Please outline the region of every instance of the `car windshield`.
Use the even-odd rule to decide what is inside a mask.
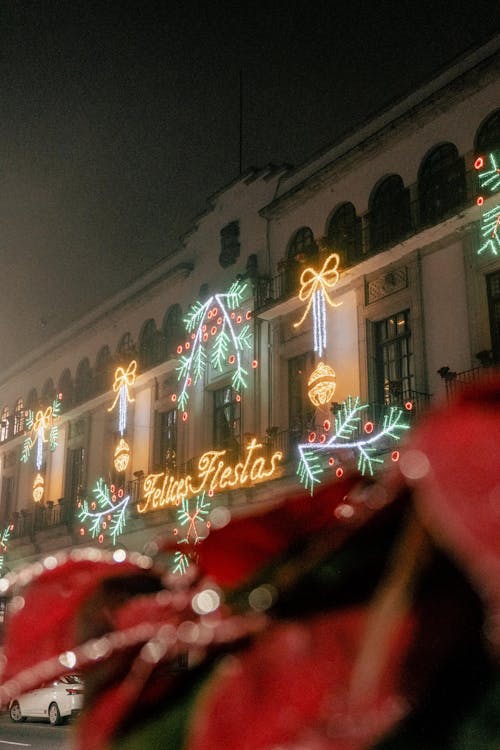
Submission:
[[[70,674],[62,677],[60,681],[67,684],[82,684],[83,682],[79,674]]]

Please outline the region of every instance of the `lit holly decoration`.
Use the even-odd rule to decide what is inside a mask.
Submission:
[[[481,255],[485,253],[490,253],[495,256],[499,255],[500,247],[500,238],[499,234],[500,222],[500,205],[498,204],[483,212],[481,218],[480,233],[483,241],[477,251],[477,255]],[[494,195],[500,188],[500,169],[498,157],[495,153],[490,153],[486,158],[478,157],[475,162],[474,166],[478,172],[478,181],[482,190]],[[484,195],[480,194],[476,200],[477,206],[483,206],[485,201]]]
[[[213,295],[203,303],[198,302],[193,305],[184,320],[188,331],[191,335],[191,345],[181,357],[178,372],[179,379],[182,383],[177,399],[178,409],[185,413],[189,396],[189,389],[192,383],[196,383],[202,379],[209,362],[216,371],[223,372],[228,362],[233,366],[232,386],[236,392],[246,386],[247,370],[243,367],[242,356],[243,350],[252,348],[252,336],[250,327],[246,321],[238,328],[243,321],[242,315],[232,317],[232,312],[241,305],[248,285],[237,280],[226,293]],[[209,330],[211,335],[209,346],[210,350],[207,354],[208,338],[206,321],[210,322]]]
[[[378,431],[372,421],[366,421],[363,425],[361,415],[368,408],[368,404],[361,404],[359,398],[348,397],[340,406],[335,416],[334,435],[328,439],[304,443],[298,446],[300,458],[297,473],[302,484],[313,493],[314,485],[320,482],[320,477],[324,470],[325,464],[332,466],[336,465],[335,454],[342,455],[346,450],[358,454],[357,468],[363,475],[368,472],[373,476],[375,465],[383,463],[383,459],[377,452],[386,447],[387,440],[399,440],[402,431],[410,428],[403,420],[404,411],[397,407],[390,407]],[[336,469],[336,476],[341,477],[344,471],[339,465]]]
[[[113,544],[116,544],[117,537],[122,534],[126,526],[128,505],[131,497],[125,494],[123,488],[118,488],[112,484],[109,488],[102,478],[99,478],[93,491],[95,500],[85,500],[78,502],[78,517],[81,522],[86,524],[92,538],[97,538],[100,544],[107,537],[111,538]]]
[[[185,534],[178,540],[178,544],[198,544],[205,538],[210,527],[210,523],[207,519],[211,505],[205,498],[205,492],[193,498],[183,500],[180,508],[177,513],[177,519]],[[189,566],[190,558],[188,554],[181,550],[177,550],[174,556],[173,565],[172,569],[174,573],[184,574]],[[182,529],[176,528],[173,533],[177,535]]]
[[[13,524],[9,524],[8,526],[4,528],[0,536],[0,575],[2,571],[5,563],[5,558],[7,550],[7,545],[11,534],[14,528]]]
[[[61,401],[58,396],[45,410],[39,410],[35,413],[33,410],[28,410],[26,420],[26,426],[29,432],[24,441],[20,459],[22,463],[27,463],[30,457],[33,448],[36,446],[36,453],[35,462],[37,470],[40,471],[43,460],[43,446],[47,444],[52,452],[57,448],[58,442],[58,423],[60,415],[61,405]]]

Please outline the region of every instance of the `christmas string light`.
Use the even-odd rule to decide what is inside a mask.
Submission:
[[[111,412],[115,407],[117,402],[119,402],[119,431],[122,438],[125,431],[127,423],[127,417],[128,403],[132,403],[135,399],[130,394],[129,388],[132,387],[136,379],[137,364],[136,360],[132,360],[129,364],[126,370],[121,366],[116,369],[113,386],[113,390],[116,394],[114,401],[108,411]]]
[[[205,499],[205,492],[191,499],[186,498],[182,500],[181,508],[177,512],[177,519],[182,527],[186,527],[185,534],[182,538],[178,540],[178,544],[198,544],[206,537],[206,533],[210,527],[210,522],[206,520],[210,511],[211,503]],[[185,574],[190,564],[190,556],[178,549],[174,555],[172,572],[182,575]],[[174,531],[177,533],[178,529]]]
[[[84,500],[78,502],[78,517],[81,522],[87,524],[92,538],[97,538],[101,544],[107,535],[111,538],[113,545],[116,544],[117,538],[125,529],[127,518],[127,510],[131,495],[126,495],[122,488],[117,489],[115,485],[107,486],[103,479],[99,478],[93,491],[95,497],[93,501]],[[81,530],[82,536],[84,532],[83,526]]]
[[[326,454],[330,460],[339,452],[350,450],[358,454],[357,469],[364,475],[367,471],[373,476],[375,464],[383,463],[383,459],[376,452],[386,438],[399,440],[401,431],[409,429],[409,425],[403,421],[403,410],[397,407],[391,407],[388,413],[384,417],[381,429],[376,431],[372,422],[367,422],[364,431],[366,437],[355,438],[360,431],[361,421],[361,414],[369,405],[361,403],[359,398],[348,397],[341,405],[335,417],[335,434],[328,440],[303,443],[298,446],[300,458],[297,473],[302,484],[313,494],[314,485],[320,482],[320,476],[325,470],[321,456]],[[341,476],[343,472],[342,467],[337,467],[336,472],[337,476]],[[329,466],[335,465],[335,461],[328,460]]]
[[[500,247],[500,238],[499,234],[500,222],[500,205],[497,204],[483,213],[481,219],[480,234],[484,241],[477,251],[478,256],[488,252],[497,257]],[[475,169],[479,171],[478,180],[480,187],[487,190],[492,194],[496,193],[500,188],[500,169],[498,160],[495,153],[490,153],[486,158],[478,157],[474,164]],[[477,205],[483,206],[485,199],[481,193],[476,200]]]
[[[189,396],[189,387],[200,380],[205,373],[209,360],[206,349],[210,340],[210,365],[221,373],[229,359],[234,367],[232,386],[236,392],[246,387],[247,370],[243,367],[241,354],[245,349],[252,349],[252,337],[250,326],[245,322],[238,333],[235,326],[243,323],[243,316],[235,314],[235,310],[241,305],[248,285],[237,280],[224,295],[220,293],[213,295],[203,303],[199,301],[193,305],[184,320],[188,331],[191,335],[191,340],[185,343],[184,350],[189,353],[180,357],[180,363],[177,369],[179,381],[182,381],[181,389],[175,400],[180,411],[185,413]],[[181,346],[178,353],[182,352]]]
[[[318,271],[311,267],[306,268],[302,273],[300,279],[299,299],[303,302],[307,302],[306,308],[300,320],[294,323],[294,327],[299,327],[304,321],[312,306],[313,316],[314,351],[321,357],[326,346],[326,302],[332,307],[337,307],[343,304],[334,302],[330,297],[328,291],[336,285],[339,279],[338,267],[340,258],[338,254],[334,253],[328,256],[324,262],[322,268]]]
[[[14,527],[13,524],[9,524],[8,526],[4,528],[0,536],[0,573],[3,569],[5,561],[5,557],[7,550],[7,544],[10,538],[11,533]]]
[[[29,410],[26,418],[26,425],[30,432],[24,441],[20,459],[22,463],[27,463],[31,454],[32,449],[36,444],[36,453],[35,464],[38,471],[40,471],[43,460],[43,447],[47,442],[51,451],[55,450],[58,444],[58,421],[60,414],[61,402],[59,398],[53,400],[52,405],[47,407],[45,411],[39,410],[35,414],[33,410]]]

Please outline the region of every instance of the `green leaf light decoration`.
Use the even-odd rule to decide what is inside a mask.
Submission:
[[[124,532],[127,519],[127,514],[130,496],[125,494],[122,488],[117,489],[114,485],[108,486],[103,479],[99,478],[93,491],[95,500],[83,500],[78,503],[78,519],[87,526],[92,538],[97,538],[101,544],[107,536],[111,539],[114,546],[118,537]],[[82,526],[79,533],[83,536],[86,529]]]
[[[314,486],[321,481],[320,477],[324,470],[326,461],[330,466],[337,465],[337,476],[342,476],[343,470],[339,464],[339,456],[348,451],[358,455],[357,468],[364,475],[369,472],[372,476],[376,465],[383,463],[382,452],[387,446],[387,439],[398,441],[402,431],[409,429],[409,425],[403,420],[404,410],[398,407],[390,407],[384,417],[380,430],[375,430],[374,424],[368,420],[362,425],[362,416],[369,404],[361,403],[359,398],[348,397],[341,405],[335,417],[334,434],[331,438],[317,441],[315,433],[311,433],[309,441],[298,446],[300,456],[297,473],[303,486],[313,494]]]
[[[181,383],[180,391],[176,397],[178,409],[186,413],[189,397],[189,390],[191,385],[200,381],[203,377],[209,363],[216,371],[223,372],[227,364],[235,366],[232,376],[232,386],[237,392],[246,387],[248,371],[243,365],[241,353],[252,348],[252,335],[250,327],[246,321],[251,317],[250,311],[245,316],[239,315],[235,312],[242,305],[248,286],[246,282],[236,281],[225,294],[220,293],[210,296],[204,304],[199,301],[192,305],[184,320],[187,330],[192,336],[183,346],[179,346],[178,351],[180,357],[177,369],[178,378]]]

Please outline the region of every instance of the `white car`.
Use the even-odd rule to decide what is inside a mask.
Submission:
[[[84,687],[81,677],[77,674],[68,674],[50,682],[33,691],[21,695],[10,702],[9,711],[11,721],[20,722],[30,718],[47,718],[52,726],[61,724],[69,718],[81,711],[83,704],[83,697]]]

